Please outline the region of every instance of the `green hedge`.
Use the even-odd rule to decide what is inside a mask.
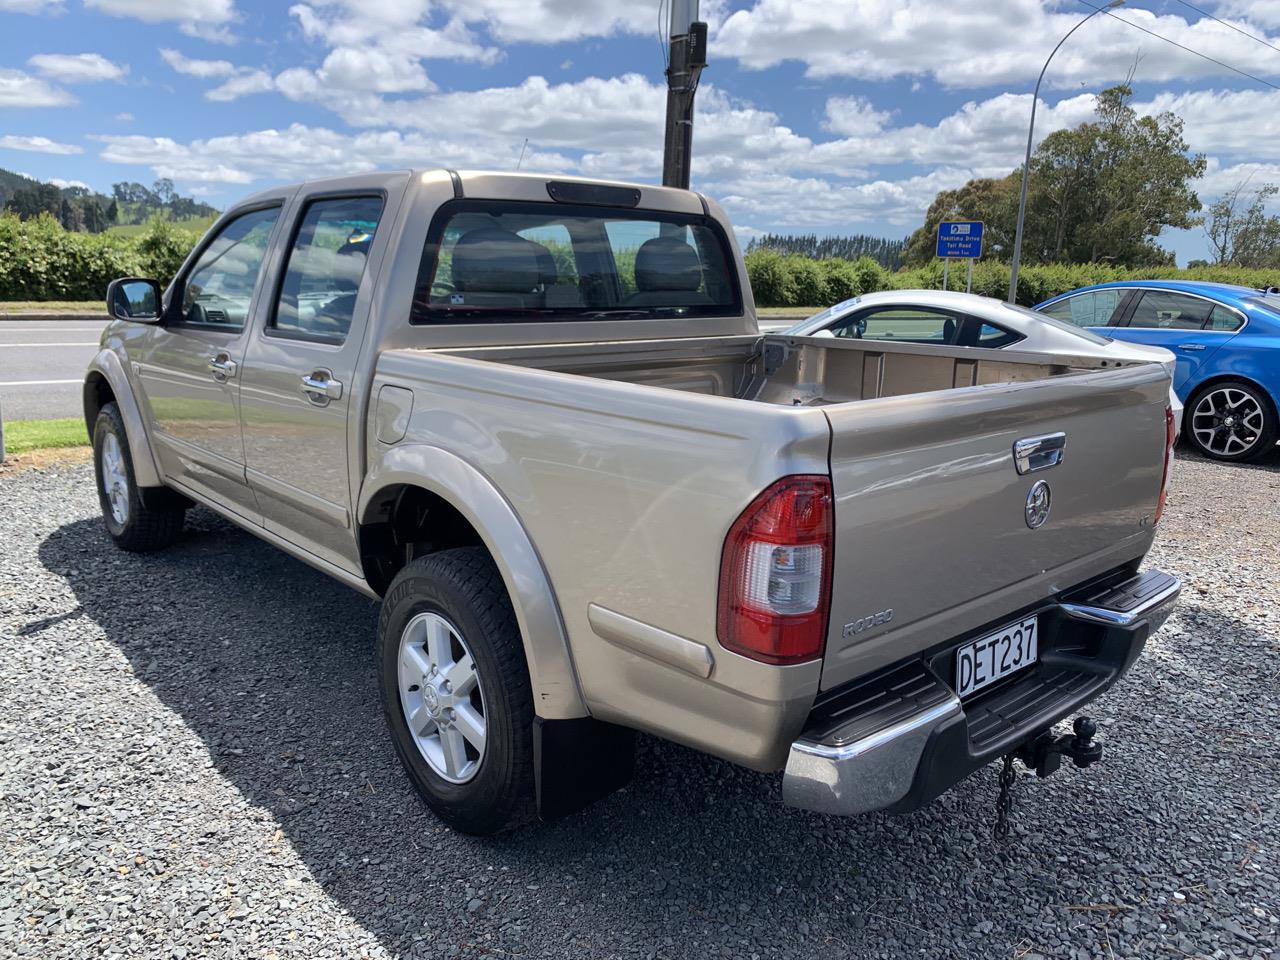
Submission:
[[[67,232],[49,215],[22,221],[13,214],[0,215],[0,301],[57,301],[101,299],[110,280],[122,276],[146,276],[168,283],[199,236],[156,218],[142,235],[127,236]],[[893,289],[941,289],[943,270],[940,260],[922,268],[892,272],[870,258],[818,260],[761,248],[746,254],[747,267],[757,306],[804,307],[825,306],[865,293]],[[1173,278],[1233,283],[1256,288],[1280,284],[1280,271],[1206,267],[1184,270],[1170,267],[1135,269],[1096,264],[1068,265],[1028,265],[1019,270],[1018,301],[1029,306],[1074,288],[1115,280]],[[1009,266],[995,261],[979,261],[974,267],[973,292],[1002,299],[1008,291]],[[956,263],[950,273],[949,289],[964,290],[965,264]]]
[[[747,268],[757,305],[773,307],[810,307],[831,305],[849,297],[882,290],[942,288],[943,266],[940,260],[924,268],[892,272],[868,257],[852,261],[833,259],[817,261],[798,255],[785,255],[769,250],[755,250],[746,255]],[[1280,285],[1280,270],[1253,270],[1229,267],[1206,267],[1187,269],[1164,267],[1133,269],[1097,264],[1024,265],[1019,271],[1018,302],[1030,306],[1072,289],[1110,281],[1137,279],[1181,279],[1230,283],[1256,288]],[[979,261],[974,267],[972,291],[976,294],[1004,299],[1008,291],[1010,265],[992,261]],[[966,265],[958,261],[950,271],[948,289],[959,291],[965,290]]]
[[[15,214],[0,215],[0,301],[64,301],[104,299],[108,281],[123,276],[145,276],[167,284],[199,237],[195,234],[176,228],[161,219],[153,221],[146,232],[135,237],[68,232],[53,218],[46,215],[22,221]]]

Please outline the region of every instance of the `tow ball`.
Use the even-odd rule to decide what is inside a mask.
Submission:
[[[1094,740],[1097,732],[1097,724],[1092,718],[1081,716],[1073,721],[1073,734],[1056,736],[1046,731],[1026,742],[1016,750],[1003,757],[999,792],[993,834],[1001,841],[1007,840],[1009,832],[1008,816],[1012,808],[1012,789],[1016,780],[1013,765],[1015,758],[1036,772],[1038,777],[1046,777],[1057,771],[1064,755],[1069,756],[1078,768],[1085,768],[1102,759],[1103,751],[1102,745]]]
[[[1016,751],[1015,756],[1029,768],[1034,769],[1039,777],[1046,777],[1057,771],[1064,755],[1071,758],[1076,767],[1085,768],[1102,759],[1103,746],[1094,740],[1097,732],[1097,723],[1091,718],[1082,716],[1075,719],[1073,723],[1074,734],[1055,736],[1047,731],[1025,744]]]

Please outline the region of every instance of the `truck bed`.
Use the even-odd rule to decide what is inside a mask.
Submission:
[[[1088,357],[1059,356],[959,347],[939,347],[881,341],[772,337],[736,337],[462,349],[440,352],[513,365],[702,394],[790,406],[821,406],[990,384],[1034,381],[1121,365]]]

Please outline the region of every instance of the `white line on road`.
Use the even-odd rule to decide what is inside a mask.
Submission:
[[[83,379],[57,379],[55,380],[39,380],[17,381],[0,381],[0,387],[40,386],[47,385],[55,385],[78,384],[83,383]]]
[[[32,343],[20,343],[16,342],[0,343],[0,347],[19,348],[52,347],[74,347],[97,346],[98,341],[91,341],[87,342],[54,342]]]

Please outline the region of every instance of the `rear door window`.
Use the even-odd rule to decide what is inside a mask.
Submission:
[[[383,206],[381,196],[319,199],[308,205],[299,223],[281,285],[272,327],[278,334],[342,343],[350,329],[358,291]]]
[[[1232,310],[1216,304],[1211,311],[1206,329],[1221,332],[1233,332],[1239,330],[1244,324],[1243,318]]]
[[[1204,328],[1215,305],[1210,301],[1169,291],[1148,290],[1144,292],[1130,316],[1127,326],[1136,328],[1198,330]]]
[[[462,200],[447,204],[432,223],[422,260],[410,321],[421,324],[664,318],[691,316],[731,316],[743,310],[735,263],[722,231],[710,218],[662,212],[549,203],[522,203]]]

